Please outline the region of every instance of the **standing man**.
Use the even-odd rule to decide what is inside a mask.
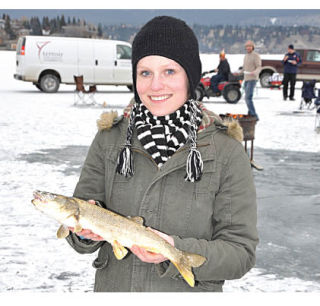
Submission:
[[[288,96],[288,84],[290,81],[290,92],[289,99],[294,102],[294,95],[296,79],[296,75],[298,67],[301,63],[301,58],[299,54],[295,52],[294,47],[291,43],[288,47],[288,52],[286,53],[282,62],[284,66],[284,78],[282,84],[283,82],[283,100],[286,100]]]
[[[219,89],[218,88],[218,84],[223,81],[227,81],[230,73],[231,73],[230,67],[228,61],[225,56],[225,52],[226,51],[222,50],[219,55],[219,60],[220,58],[219,64],[217,68],[213,70],[210,71],[213,72],[217,72],[217,74],[213,76],[212,77],[210,82],[211,86],[210,86],[216,96],[220,95]]]
[[[258,53],[254,51],[254,43],[250,40],[245,43],[245,46],[247,53],[244,58],[243,67],[240,71],[243,71],[244,75],[245,100],[248,108],[248,114],[255,117],[258,121],[259,119],[255,109],[253,102],[253,94],[257,81],[259,77],[259,73],[261,69],[261,59]]]

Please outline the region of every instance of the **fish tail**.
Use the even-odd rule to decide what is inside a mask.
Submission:
[[[202,265],[206,260],[206,258],[200,255],[186,252],[182,252],[182,256],[180,258],[179,262],[172,262],[175,266],[179,272],[190,286],[194,287],[195,282],[194,277],[194,275],[192,271],[192,267],[198,267]]]

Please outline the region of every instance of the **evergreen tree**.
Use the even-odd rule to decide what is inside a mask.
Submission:
[[[50,28],[49,18],[45,16],[44,16],[42,20],[42,29],[46,30],[47,32]]]
[[[5,25],[4,29],[5,31],[8,35],[10,40],[12,40],[16,38],[16,34],[14,32],[11,27],[11,22],[10,17],[11,16],[7,15],[5,17]]]
[[[61,28],[66,25],[65,18],[63,14],[62,15],[60,20],[60,24]]]
[[[31,33],[31,35],[42,35],[42,30],[40,22],[38,17],[32,17],[30,21]]]
[[[98,37],[102,37],[103,35],[102,26],[100,22],[98,25],[98,34],[97,32]]]

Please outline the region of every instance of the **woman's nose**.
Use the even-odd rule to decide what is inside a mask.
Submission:
[[[152,77],[151,89],[154,91],[158,91],[162,89],[163,89],[164,85],[163,81],[160,75],[154,74],[153,79]]]

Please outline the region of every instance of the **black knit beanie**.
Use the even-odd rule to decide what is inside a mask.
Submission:
[[[174,17],[164,16],[160,16],[154,18],[143,26],[134,39],[132,46],[132,64],[133,84],[136,102],[141,102],[136,89],[136,68],[139,60],[146,56],[155,55],[166,57],[175,61],[183,67],[187,75],[189,83],[189,98],[196,99],[195,90],[200,80],[202,67],[199,55],[199,48],[197,39],[191,28],[183,21]]]

